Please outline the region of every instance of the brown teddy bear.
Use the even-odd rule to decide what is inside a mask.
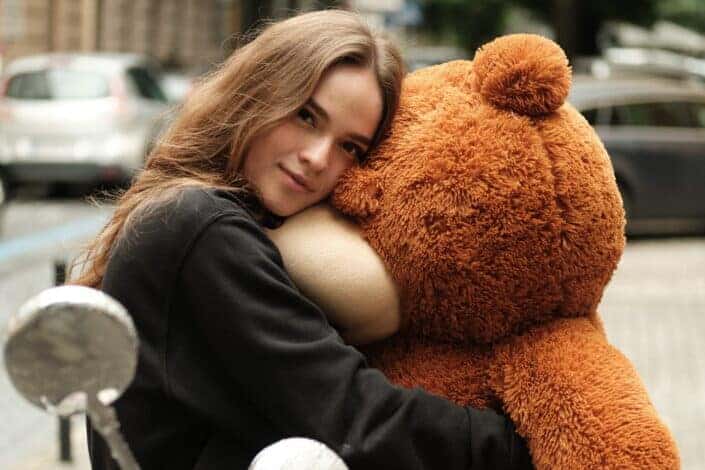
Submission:
[[[396,383],[408,387],[420,387],[464,405],[495,408],[509,415],[528,443],[535,466],[540,469],[645,468],[679,468],[679,457],[673,438],[656,413],[632,364],[607,341],[596,309],[624,248],[624,214],[611,163],[601,142],[582,116],[565,101],[572,81],[565,53],[553,42],[535,35],[508,35],[479,49],[473,62],[456,61],[420,70],[405,78],[400,108],[388,138],[364,165],[345,173],[331,200],[345,218],[322,206],[293,217],[272,235],[295,282],[327,311],[350,341],[362,343],[398,332],[389,338],[363,347],[370,362]]]

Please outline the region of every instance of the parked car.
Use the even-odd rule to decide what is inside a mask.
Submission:
[[[192,91],[196,77],[185,73],[173,72],[169,72],[161,75],[160,82],[161,87],[170,103],[178,104],[184,101]]]
[[[569,100],[586,118],[601,138],[611,158],[627,214],[629,232],[699,230],[705,227],[705,88],[692,83],[646,78],[619,78],[597,79],[589,77],[575,77]]]
[[[10,186],[26,183],[122,183],[129,180],[134,172],[142,166],[148,150],[166,122],[167,100],[159,84],[155,64],[146,57],[135,54],[46,54],[20,58],[8,64],[0,80],[0,161]]]

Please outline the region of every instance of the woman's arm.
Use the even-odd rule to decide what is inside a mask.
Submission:
[[[325,203],[308,209],[290,218],[278,229],[267,232],[281,253],[287,271],[298,288],[322,309],[348,343],[359,345],[386,338],[398,330],[400,323],[400,314],[398,296],[394,283],[378,255],[363,238],[358,227],[346,219]]]
[[[422,469],[514,468],[515,451],[521,448],[508,421],[492,412],[466,409],[417,389],[409,390],[391,385],[379,371],[367,367],[363,356],[353,348],[345,345],[318,308],[298,292],[284,270],[275,247],[254,222],[240,215],[224,215],[204,230],[185,259],[177,287],[186,303],[180,307],[182,312],[194,312],[195,334],[203,336],[222,372],[218,386],[234,397],[245,397],[267,422],[284,436],[303,436],[320,440],[339,453],[351,468]],[[197,396],[189,396],[192,385],[172,383],[180,401],[199,408],[197,412],[227,430],[228,424],[221,409],[211,408],[209,401]],[[171,364],[172,370],[179,370],[179,364]],[[187,381],[188,374],[179,376]],[[172,376],[169,380],[182,380]]]

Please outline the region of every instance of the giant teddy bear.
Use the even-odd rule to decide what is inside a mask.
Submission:
[[[400,322],[386,321],[397,334],[362,348],[372,365],[382,370],[395,384],[422,388],[463,405],[494,408],[508,414],[528,443],[536,469],[650,468],[679,468],[679,457],[673,438],[656,413],[631,362],[608,342],[596,309],[624,248],[624,214],[609,157],[595,132],[566,100],[572,78],[566,57],[558,45],[537,35],[504,36],[480,48],[473,61],[456,61],[420,70],[405,78],[399,111],[387,139],[365,164],[346,172],[331,199],[332,205],[345,216],[317,207],[290,219],[273,237],[295,282],[328,311],[347,309],[370,311],[369,322],[397,311]]]

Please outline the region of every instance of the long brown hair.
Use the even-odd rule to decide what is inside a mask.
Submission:
[[[247,191],[247,185],[237,173],[252,137],[270,128],[303,106],[326,71],[338,63],[348,63],[371,68],[375,71],[383,97],[383,114],[372,145],[377,144],[388,128],[397,108],[403,74],[403,64],[398,49],[382,35],[369,29],[357,14],[339,10],[326,10],[302,14],[277,23],[267,25],[253,40],[237,50],[222,64],[202,80],[184,104],[172,124],[149,155],[146,164],[129,189],[120,196],[111,219],[71,268],[80,267],[82,272],[71,283],[97,288],[101,285],[112,247],[128,227],[152,208],[177,194],[183,187],[198,185],[234,191]]]

